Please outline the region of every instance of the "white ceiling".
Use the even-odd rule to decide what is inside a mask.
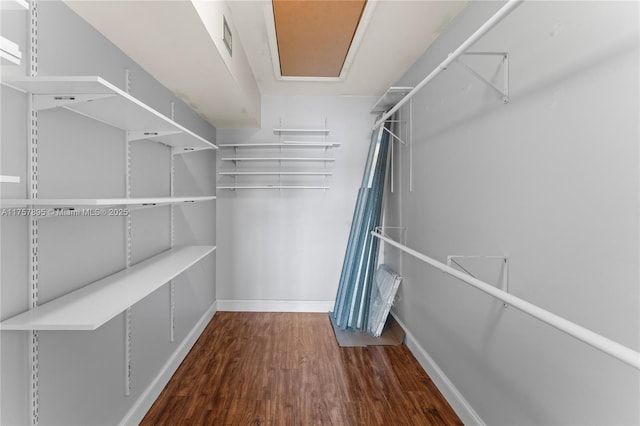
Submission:
[[[274,47],[271,0],[206,0],[86,1],[65,0],[69,6],[157,79],[217,127],[258,127],[260,122],[259,95],[382,95],[426,49],[467,4],[469,0],[370,0],[363,16],[364,27],[356,35],[360,40],[352,45],[357,48],[347,56],[349,65],[338,81],[284,81],[277,75],[277,54]],[[227,17],[233,34],[233,55],[229,56],[221,42],[222,13]]]

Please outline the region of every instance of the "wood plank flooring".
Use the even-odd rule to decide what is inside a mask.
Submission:
[[[143,420],[142,425],[400,425],[458,425],[462,423],[405,345],[342,348],[338,346],[327,314],[303,313],[256,313],[218,312],[210,323]]]

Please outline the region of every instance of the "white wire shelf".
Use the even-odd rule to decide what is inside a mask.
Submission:
[[[24,11],[29,9],[29,3],[24,0],[0,0],[0,10],[6,11],[15,10],[19,10]]]
[[[18,176],[0,175],[0,183],[20,183],[20,177]]]
[[[225,157],[220,159],[223,161],[304,161],[333,162],[337,160],[334,158],[312,157]]]
[[[4,207],[25,207],[29,206],[52,207],[105,207],[110,206],[157,205],[176,204],[188,202],[198,202],[216,199],[216,196],[199,196],[195,197],[157,197],[135,198],[87,198],[65,199],[4,199],[0,200],[0,204]]]
[[[266,142],[262,143],[249,143],[227,144],[220,144],[219,148],[281,148],[285,147],[298,148],[307,148],[305,147],[313,148],[329,148],[342,146],[340,142],[319,142],[307,141],[309,142],[301,141],[285,141],[277,143]]]
[[[394,106],[411,91],[414,87],[390,87],[377,101],[371,109],[372,113],[380,112],[384,112]]]
[[[217,149],[217,146],[153,109],[114,85],[97,76],[67,76],[21,77],[10,76],[2,80],[2,84],[34,95],[34,110],[41,110],[62,107],[101,122],[128,131],[129,140],[147,139],[175,147],[189,147]]]
[[[326,190],[330,189],[330,186],[309,186],[287,185],[242,185],[240,186],[218,186],[218,189],[231,190],[256,189],[319,189]]]
[[[239,176],[244,175],[292,175],[299,176],[310,175],[329,176],[333,174],[333,172],[326,172],[304,171],[299,172],[287,171],[222,171],[218,173],[221,175]]]
[[[308,129],[302,128],[274,128],[273,131],[275,133],[296,133],[301,134],[305,133],[326,134],[330,133],[330,129],[325,128],[321,129],[317,128],[312,128]]]
[[[0,323],[0,330],[94,330],[156,290],[189,268],[215,250],[216,246],[187,246],[168,250],[121,271],[11,318]]]

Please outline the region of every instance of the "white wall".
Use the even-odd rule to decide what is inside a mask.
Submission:
[[[323,128],[326,120],[331,132],[325,139],[342,142],[341,147],[328,150],[326,155],[337,159],[334,165],[327,165],[335,174],[327,179],[330,190],[248,190],[238,191],[218,190],[218,254],[217,297],[220,309],[317,309],[327,311],[333,307],[357,192],[360,185],[374,117],[368,112],[376,99],[368,97],[275,97],[265,96],[262,103],[262,128],[251,130],[218,129],[219,144],[230,143],[277,141],[278,137],[271,129],[281,126],[292,128]],[[296,150],[294,155],[324,155],[321,150]],[[306,183],[311,185],[324,184],[324,180],[307,178]],[[219,176],[218,185],[232,183],[233,179]],[[303,165],[312,170],[323,169],[321,163]],[[226,149],[218,157],[231,156],[233,150]],[[232,169],[234,164],[225,162],[219,168]],[[245,149],[238,152],[244,155],[257,155]],[[295,135],[284,139],[301,139],[303,135]],[[225,301],[247,301],[251,303],[226,303]],[[259,151],[273,155],[279,151],[274,149],[269,152]]]
[[[176,279],[176,320],[175,343],[169,341],[169,286],[164,286],[132,307],[132,387],[130,397],[125,397],[124,318],[120,315],[94,331],[48,331],[39,333],[39,390],[40,424],[65,425],[118,424],[144,393],[215,299],[215,253]],[[125,197],[125,132],[63,109],[39,111],[39,198],[92,197]],[[170,100],[175,102],[176,121],[214,142],[216,129],[207,123],[59,1],[39,2],[39,75],[98,75],[122,88],[125,81],[125,69],[130,69],[132,95],[166,115],[170,113]],[[67,217],[39,220],[39,304],[43,303],[125,268],[125,220],[121,217]],[[1,255],[0,320],[28,310],[28,219],[24,217],[1,217]],[[29,424],[28,332],[2,331],[0,335],[0,423],[10,425]],[[2,198],[27,198],[27,96],[2,86],[1,144],[2,172],[22,177],[21,184],[2,184]],[[168,196],[170,189],[170,148],[147,141],[132,142],[132,196]],[[170,247],[169,206],[132,212],[132,262],[139,262]],[[215,190],[215,152],[204,152],[178,157],[175,162],[176,195],[212,195]],[[215,200],[201,204],[176,208],[175,227],[176,244],[215,244]],[[13,14],[12,24],[26,34],[27,13],[22,12],[23,21]],[[3,13],[3,23],[10,18]]]
[[[408,227],[408,246],[444,262],[449,254],[510,256],[510,292],[638,351],[640,344],[639,243],[639,6],[637,2],[579,2],[526,2],[471,49],[477,51],[505,51],[510,53],[510,103],[505,105],[493,93],[455,63],[413,98],[413,192],[409,191],[409,152],[405,149],[399,159],[401,189],[388,198],[387,224]],[[486,424],[636,424],[640,423],[639,372],[511,308],[504,309],[499,302],[387,246],[386,257],[405,276],[394,312]],[[415,85],[501,6],[500,2],[472,2],[428,51],[407,72],[398,85]],[[465,61],[501,85],[502,77],[495,62],[466,56]]]

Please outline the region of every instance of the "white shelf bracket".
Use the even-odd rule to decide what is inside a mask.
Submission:
[[[202,147],[173,147],[171,150],[171,154],[174,155],[180,155],[199,151],[206,150],[211,150],[214,148]]]
[[[390,130],[385,127],[382,129],[389,133],[392,137],[402,144],[406,146],[408,144],[397,135]]]
[[[72,94],[52,95],[43,94],[39,95],[34,95],[34,108],[39,111],[61,107],[65,107],[80,103],[84,103],[107,98],[115,97],[117,95],[109,94]]]
[[[454,265],[465,273],[474,278],[479,279],[461,264],[458,260],[463,259],[500,259],[502,262],[502,269],[500,277],[500,289],[509,294],[509,259],[507,256],[493,255],[449,255],[447,258],[447,266],[451,266]],[[509,304],[503,303],[503,307],[507,308]]]
[[[455,61],[473,76],[501,97],[502,100],[505,104],[509,102],[509,54],[506,52],[465,52],[464,55],[471,56],[496,56],[501,58],[500,66],[503,67],[503,87],[499,88],[495,84],[488,80],[466,63],[459,58]]]
[[[159,131],[149,130],[147,131],[127,131],[127,137],[130,142],[148,139],[152,140],[156,137],[168,136],[169,135],[179,134],[182,132],[176,131]]]
[[[400,230],[402,234],[403,245],[407,243],[407,229],[406,227],[396,226],[379,226],[374,229],[374,231],[379,233],[383,235],[387,235],[384,231],[385,229],[389,229]]]

